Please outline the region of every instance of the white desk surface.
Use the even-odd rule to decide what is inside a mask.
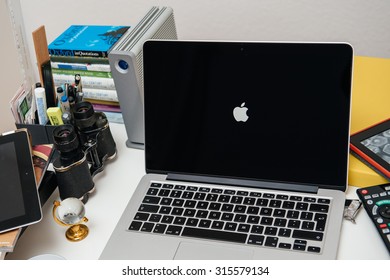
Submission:
[[[88,237],[82,241],[73,243],[66,240],[65,235],[66,228],[55,223],[52,217],[52,202],[59,198],[56,190],[43,207],[43,220],[35,225],[29,226],[19,240],[13,253],[7,254],[6,259],[26,259],[43,254],[55,254],[70,260],[94,260],[98,259],[103,249],[140,179],[145,173],[145,163],[143,150],[139,150],[127,148],[125,144],[127,137],[124,125],[112,123],[110,127],[117,146],[117,157],[106,165],[105,170],[95,177],[96,192],[91,196],[86,204],[86,217],[90,220],[87,224],[90,230]],[[350,260],[359,259],[377,259],[386,260],[390,259],[390,255],[365,210],[361,209],[354,224],[344,219],[338,255],[338,259],[346,259]],[[355,188],[349,187],[347,194],[347,198],[356,198]]]

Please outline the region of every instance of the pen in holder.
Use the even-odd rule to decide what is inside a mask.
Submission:
[[[86,225],[82,224],[87,222],[88,220],[85,216],[85,209],[84,204],[80,200],[76,198],[70,197],[60,202],[55,200],[52,213],[54,219],[59,225],[69,227],[66,232],[65,235],[68,240],[73,242],[82,240],[89,234],[89,229]]]

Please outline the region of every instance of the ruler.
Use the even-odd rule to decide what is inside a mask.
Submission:
[[[26,88],[31,88],[32,83],[33,79],[33,72],[29,52],[27,46],[27,42],[25,32],[24,23],[22,15],[22,11],[21,7],[20,0],[7,0],[6,3],[9,12],[11,23],[12,30],[14,35],[15,45],[17,49],[19,60],[19,64],[21,68],[21,71]]]

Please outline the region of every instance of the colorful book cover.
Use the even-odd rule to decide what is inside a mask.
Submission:
[[[121,110],[119,105],[115,105],[97,104],[92,104],[93,107],[95,111],[104,112],[112,112],[121,113]]]
[[[106,57],[111,49],[119,39],[130,27],[128,26],[117,26],[95,25],[72,25],[51,43],[48,45],[49,55],[62,56],[93,57]]]

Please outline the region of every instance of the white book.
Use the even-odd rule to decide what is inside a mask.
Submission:
[[[115,86],[113,78],[105,78],[89,77],[85,76],[83,77],[82,78],[82,83],[83,87],[96,88],[104,89],[115,90]],[[53,73],[53,77],[54,83],[56,87],[66,83],[73,84],[74,82],[74,77],[73,75],[69,75],[57,74]]]
[[[84,98],[101,100],[118,102],[118,100],[117,91],[115,90],[104,89],[90,88],[83,87],[82,92],[83,90]]]

